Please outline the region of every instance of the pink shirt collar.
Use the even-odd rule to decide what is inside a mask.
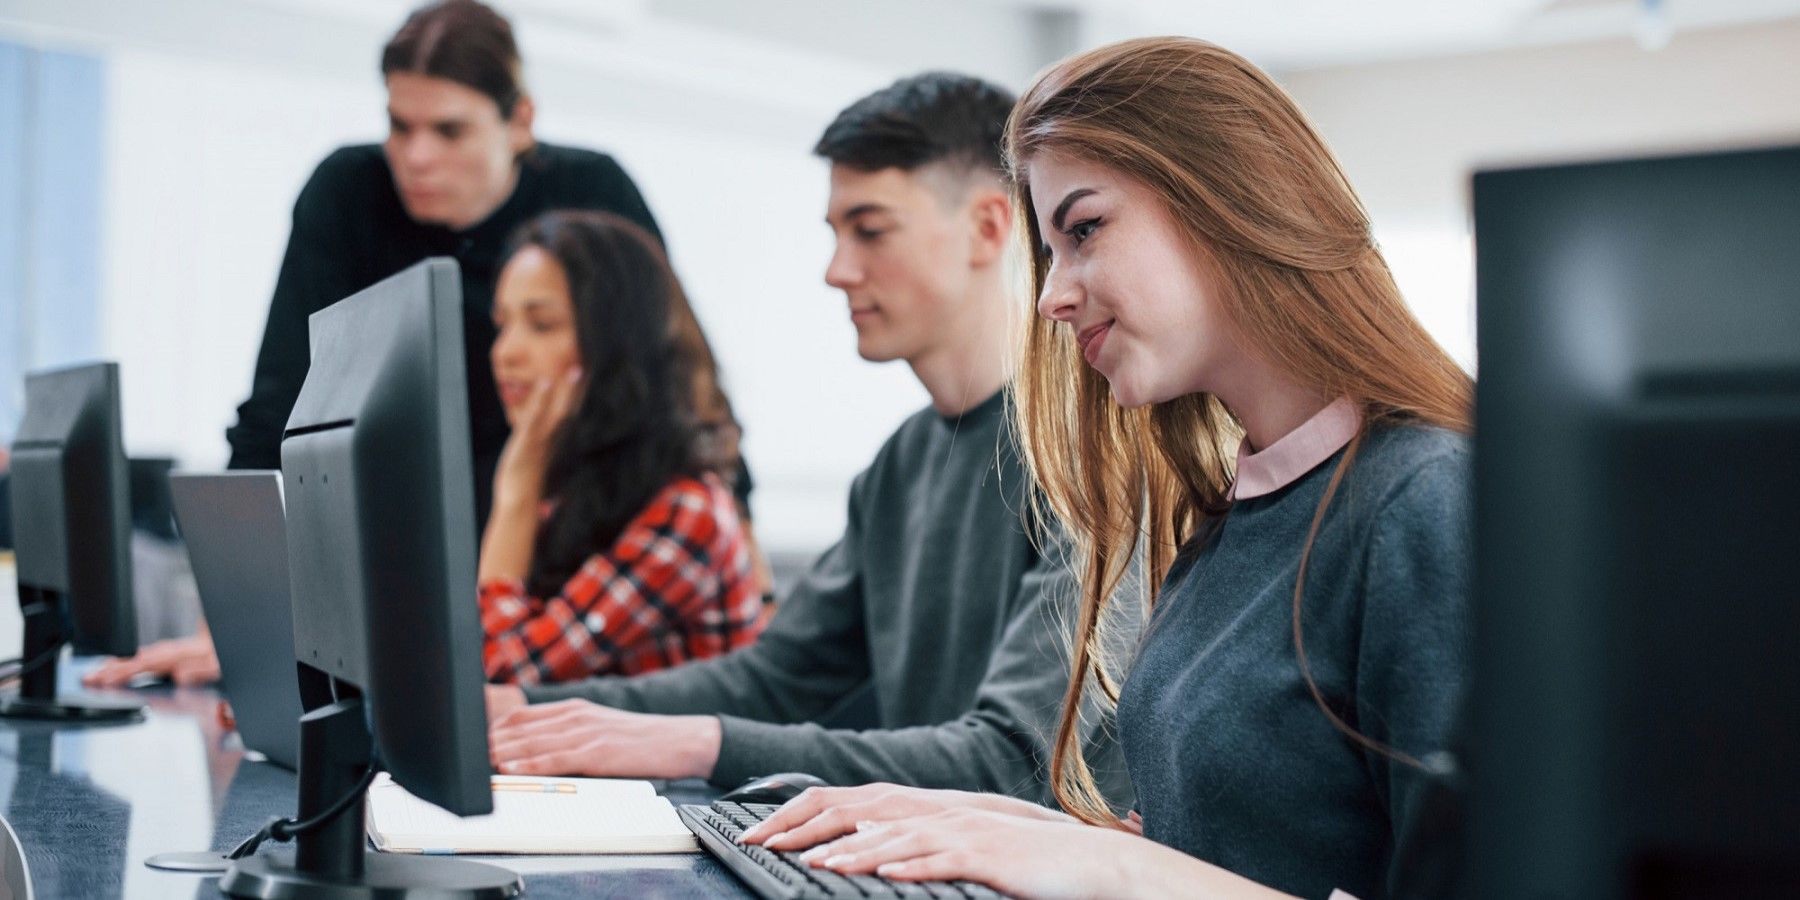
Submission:
[[[1236,476],[1232,489],[1232,500],[1241,500],[1259,497],[1284,488],[1315,468],[1348,444],[1361,428],[1361,415],[1357,406],[1348,398],[1339,398],[1292,431],[1261,451],[1251,452],[1246,438],[1241,442],[1237,453]]]

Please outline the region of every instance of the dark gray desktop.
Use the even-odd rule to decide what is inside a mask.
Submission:
[[[129,655],[137,649],[137,626],[131,586],[129,469],[122,445],[119,370],[115,363],[99,363],[27,375],[25,412],[12,448],[10,487],[18,592],[24,628],[22,653],[5,674],[20,681],[18,694],[0,700],[0,716],[78,722],[126,720],[141,713],[139,705],[56,697],[58,660],[63,647],[72,646],[76,652]]]
[[[1476,468],[1478,626],[1472,771],[1472,895],[1491,898],[1763,898],[1800,896],[1800,462],[1800,147],[1486,172],[1474,176],[1479,365]]]
[[[376,771],[383,768],[411,792],[462,816],[490,812],[492,804],[475,588],[476,537],[468,429],[460,280],[454,260],[425,260],[310,317],[311,366],[284,434],[281,463],[301,705],[298,817],[264,830],[274,839],[296,838],[294,853],[243,856],[219,882],[228,895],[263,897],[511,897],[523,887],[509,870],[461,860],[366,853],[363,794]]]

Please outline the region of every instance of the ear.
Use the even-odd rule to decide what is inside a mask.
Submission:
[[[509,141],[516,156],[529,150],[536,143],[532,131],[535,114],[535,105],[531,96],[522,94],[515,103],[511,117],[507,121]]]
[[[988,266],[1002,258],[1012,237],[1014,211],[1010,194],[997,186],[984,185],[973,190],[968,203],[968,214],[971,218],[971,262],[977,266]]]

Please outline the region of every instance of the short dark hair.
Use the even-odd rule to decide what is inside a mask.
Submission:
[[[522,63],[510,22],[493,9],[477,0],[441,0],[415,9],[387,43],[380,58],[383,77],[398,72],[414,73],[457,82],[483,93],[496,102],[502,119],[510,119],[518,100],[523,96]]]
[[[859,100],[840,112],[815,145],[814,153],[835,163],[870,172],[896,166],[908,172],[942,160],[971,171],[982,170],[1004,176],[1002,145],[1005,123],[1016,98],[1010,91],[981,79],[952,72],[929,72],[900,80]]]

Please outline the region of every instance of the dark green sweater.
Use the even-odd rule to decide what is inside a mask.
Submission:
[[[1173,567],[1121,695],[1118,726],[1148,837],[1277,889],[1320,900],[1340,888],[1364,900],[1416,894],[1415,875],[1394,859],[1432,857],[1424,814],[1430,784],[1419,771],[1357,746],[1330,724],[1303,682],[1292,642],[1292,595],[1305,535],[1340,453],[1281,491],[1233,504],[1216,536]],[[1468,440],[1445,431],[1415,427],[1378,427],[1366,438],[1324,520],[1310,559],[1302,618],[1310,670],[1331,707],[1362,734],[1419,758],[1449,748],[1467,679],[1472,555]]]
[[[672,714],[717,713],[723,722],[723,743],[712,781],[730,785],[752,775],[801,770],[841,785],[883,780],[922,786],[997,791],[1044,802],[1049,745],[1067,676],[1066,637],[1075,585],[1063,559],[1046,559],[1028,537],[1024,516],[1026,478],[1006,427],[1002,394],[955,419],[922,410],[902,425],[852,486],[846,532],[786,597],[757,643],[726,656],[646,675],[526,689],[533,702],[577,696],[622,709]],[[855,731],[809,725],[865,682],[873,682],[879,728]],[[1094,739],[1088,752],[1113,774],[1112,793],[1125,797],[1116,745]]]

